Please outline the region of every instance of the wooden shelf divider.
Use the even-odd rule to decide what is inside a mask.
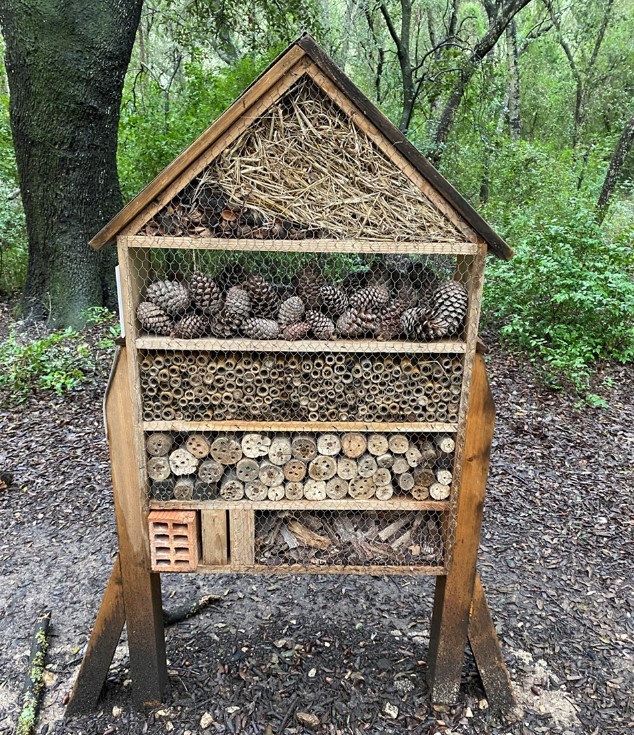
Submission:
[[[182,500],[164,501],[150,500],[149,505],[152,510],[177,508],[181,509],[224,510],[241,510],[270,511],[301,510],[324,511],[341,510],[354,512],[408,510],[447,512],[450,508],[451,500],[437,501],[432,500],[418,501],[413,499],[401,498],[382,501],[373,499],[365,500],[357,500],[352,499],[313,501],[309,500],[251,501],[247,500],[229,501],[220,499],[210,500]]]
[[[288,432],[379,432],[402,433],[455,433],[457,429],[457,423],[426,422],[407,423],[401,422],[368,422],[332,421],[316,422],[294,421],[285,422],[229,420],[225,421],[192,421],[174,420],[172,421],[149,421],[143,422],[143,431],[150,432],[172,431],[177,432]]]

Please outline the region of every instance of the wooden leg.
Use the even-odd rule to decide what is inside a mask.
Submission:
[[[159,702],[168,683],[159,574],[151,573],[146,502],[141,491],[132,408],[132,402],[126,352],[125,346],[118,355],[106,397],[105,412],[110,452],[124,604],[130,659],[133,699],[136,706],[153,705]]]
[[[89,712],[95,709],[121,634],[125,620],[120,563],[117,555],[98,613],[66,711],[65,716],[72,716]]]
[[[515,710],[516,704],[508,672],[486,599],[481,580],[477,573],[475,583],[468,629],[468,635],[469,641],[487,697],[490,707],[501,714],[508,716]]]
[[[476,564],[495,412],[482,355],[476,355],[474,365],[466,427],[462,474],[457,503],[455,539],[447,575],[437,577],[431,627],[427,675],[432,701],[437,703],[454,704],[458,695],[476,572]]]

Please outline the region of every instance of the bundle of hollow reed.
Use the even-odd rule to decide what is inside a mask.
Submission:
[[[319,501],[334,500],[361,501],[374,500],[385,501],[406,496],[421,500],[445,500],[450,496],[455,443],[450,435],[418,435],[351,432],[347,433],[295,434],[271,433],[218,434],[198,433],[172,435],[167,432],[154,432],[146,437],[147,460],[146,467],[153,497],[162,500],[213,499],[262,501],[301,500]]]
[[[430,202],[414,183],[310,80],[303,79],[219,155],[192,184],[145,227],[146,234],[282,238],[321,237],[385,240],[464,241],[464,236]]]
[[[261,512],[256,514],[256,563],[271,565],[297,564],[308,565],[325,565],[433,566],[443,564],[443,537],[442,516],[433,512],[344,512],[285,511],[281,512]]]
[[[446,355],[433,356],[359,355],[339,353],[276,354],[250,353],[171,353],[147,352],[141,362],[141,383],[143,398],[143,417],[145,421],[162,420],[362,421],[457,422],[462,382],[462,358]]]

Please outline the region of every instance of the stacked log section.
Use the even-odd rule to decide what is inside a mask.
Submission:
[[[402,498],[443,501],[450,497],[453,480],[454,438],[446,434],[363,433],[357,432],[302,434],[262,433],[182,433],[154,432],[146,436],[146,468],[152,497],[158,500],[182,500],[211,499],[263,501],[300,500],[320,501],[348,499],[351,503],[374,500],[384,501]]]
[[[334,353],[237,353],[169,352],[148,351],[143,353],[140,368],[144,421],[192,420],[299,421],[430,422],[457,423],[462,385],[463,361],[460,355],[422,355],[418,356]],[[359,443],[361,434],[351,434],[342,453],[353,458],[366,452],[378,456],[378,447],[365,447]],[[152,451],[164,451],[159,445]]]
[[[401,512],[389,511],[385,512],[341,511],[337,512],[309,511],[264,511],[256,513],[256,536],[255,547],[256,563],[274,566],[294,564],[333,566],[342,565],[363,566],[441,566],[444,560],[442,521],[438,513],[423,511]]]

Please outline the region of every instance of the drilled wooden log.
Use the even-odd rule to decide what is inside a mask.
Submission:
[[[392,479],[392,475],[389,469],[385,468],[378,468],[374,474],[374,481],[377,486],[383,486],[391,484]]]
[[[399,475],[410,471],[410,467],[407,460],[404,456],[396,456],[394,460],[392,467],[392,471],[395,475]]]
[[[398,455],[405,454],[408,450],[410,446],[408,438],[403,434],[392,434],[388,439],[388,443],[389,451],[394,454]]]
[[[353,432],[344,434],[341,440],[341,451],[346,457],[354,459],[363,455],[367,449],[367,442],[365,436],[362,434]]]
[[[377,456],[377,465],[379,468],[383,468],[392,469],[394,462],[394,457],[391,453],[386,453],[381,455]]]
[[[181,448],[172,452],[169,456],[169,464],[173,474],[179,476],[195,474],[200,461],[185,449]]]
[[[306,462],[310,461],[317,456],[317,446],[315,440],[309,436],[298,436],[293,439],[291,445],[292,456],[296,459],[302,460]]]
[[[151,480],[158,481],[163,481],[170,477],[171,473],[170,465],[168,459],[165,457],[151,457],[147,462],[146,468],[148,476]]]
[[[304,498],[304,484],[300,482],[288,482],[285,486],[285,497],[289,500],[299,500]]]
[[[238,441],[230,437],[217,437],[211,445],[209,454],[213,459],[221,464],[228,466],[235,465],[243,456],[241,445]]]
[[[245,457],[255,459],[263,457],[268,455],[271,444],[271,439],[268,437],[261,434],[245,434],[241,441],[241,448]]]
[[[243,499],[245,490],[244,489],[244,484],[239,480],[237,478],[235,470],[229,470],[221,481],[219,493],[222,498],[226,500],[230,500],[234,501]]]
[[[416,486],[416,485],[412,488],[411,493],[412,497],[416,500],[427,500],[429,497],[429,488],[425,486]]]
[[[318,501],[326,499],[326,482],[322,480],[308,479],[304,485],[304,496],[307,500]]]
[[[406,472],[399,475],[397,480],[399,487],[405,492],[409,492],[415,485],[414,475],[410,472]]]
[[[339,454],[341,450],[341,442],[339,438],[336,434],[320,434],[317,439],[317,450],[320,455],[331,456],[335,456]]]
[[[283,436],[277,436],[272,440],[268,455],[269,461],[278,466],[282,466],[290,460],[292,455],[291,443],[290,438]]]
[[[266,460],[261,463],[258,476],[260,481],[267,487],[272,487],[282,485],[284,480],[284,474],[282,468]]]
[[[160,457],[168,455],[172,448],[173,442],[171,435],[167,433],[157,432],[149,435],[146,440],[146,450],[148,454],[153,457]]]
[[[350,496],[355,499],[364,500],[371,498],[375,494],[376,486],[372,477],[358,477],[350,481],[349,490]]]
[[[245,495],[250,501],[262,501],[267,499],[268,489],[270,489],[257,479],[252,481],[246,482],[244,487]]]
[[[439,469],[436,473],[436,478],[438,483],[451,486],[452,481],[453,477],[452,472],[446,469]]]
[[[452,437],[448,436],[439,435],[435,441],[436,447],[442,452],[446,454],[452,453],[455,449],[455,442]]]
[[[273,501],[278,501],[284,498],[285,493],[283,485],[277,485],[268,488],[267,496],[268,500]]]
[[[380,434],[371,434],[367,440],[367,447],[368,451],[371,455],[378,456],[386,454],[388,451],[389,446],[387,436]]]
[[[423,467],[419,467],[413,470],[413,475],[416,487],[424,487],[429,488],[437,480],[434,472],[431,468]]]
[[[200,480],[211,484],[219,482],[225,470],[225,466],[213,459],[207,459],[202,462],[198,470],[198,476]]]
[[[435,483],[430,486],[429,491],[430,496],[435,500],[443,500],[447,499],[450,495],[451,490],[449,485],[439,483]]]
[[[320,455],[310,462],[308,466],[308,475],[314,480],[328,480],[334,477],[337,472],[337,461],[331,456]]]
[[[410,468],[416,468],[422,463],[423,459],[423,454],[417,447],[411,444],[405,454],[406,460]]]
[[[252,482],[258,479],[260,466],[254,459],[247,458],[243,458],[236,463],[236,475],[239,480],[246,483]]]
[[[205,436],[201,434],[190,434],[187,438],[185,444],[185,449],[198,459],[203,459],[208,456],[210,447],[209,443]]]
[[[360,478],[368,478],[373,476],[376,472],[378,468],[377,463],[375,458],[369,454],[366,454],[359,458],[357,465],[358,474]]]
[[[348,481],[339,477],[334,477],[327,481],[325,490],[327,497],[333,500],[337,500],[345,498],[348,493],[349,487]]]
[[[394,491],[393,487],[391,483],[384,485],[377,485],[375,491],[375,495],[377,499],[383,501],[391,499],[393,497]]]
[[[337,473],[340,478],[344,480],[350,480],[356,477],[358,473],[358,466],[356,460],[346,457],[339,457],[337,461]]]
[[[292,459],[286,463],[283,468],[284,476],[287,481],[295,483],[301,482],[305,478],[307,471],[307,464],[301,460],[296,459]]]
[[[176,480],[174,487],[174,498],[178,500],[191,500],[194,493],[194,479],[187,477],[181,477]]]

